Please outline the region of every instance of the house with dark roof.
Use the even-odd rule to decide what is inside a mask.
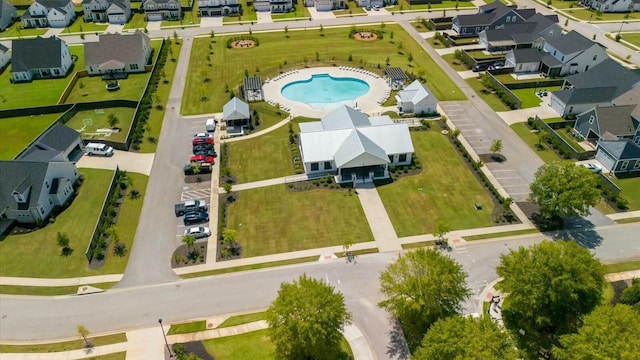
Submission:
[[[82,6],[85,22],[107,22],[111,24],[125,24],[131,16],[131,5],[129,0],[82,0]]]
[[[22,223],[36,223],[46,220],[54,208],[62,205],[70,199],[74,193],[73,185],[79,176],[74,161],[82,155],[80,134],[60,123],[56,123],[45,132],[14,160],[6,161],[0,161],[0,218],[4,219],[3,223],[13,220]]]
[[[621,140],[603,140],[599,141],[596,151],[596,159],[611,173],[618,177],[640,176],[640,146],[629,139]]]
[[[1,44],[0,45],[0,70],[4,69],[8,64],[9,63],[11,58],[10,53],[8,48]]]
[[[240,5],[238,0],[198,0],[198,9],[200,16],[224,16],[235,15],[239,14],[240,10]]]
[[[539,72],[541,65],[541,59],[547,54],[538,48],[517,48],[509,51],[505,54],[505,67],[509,67],[513,68],[513,71],[517,73],[524,72]]]
[[[181,4],[179,0],[142,0],[142,8],[144,9],[146,20],[149,21],[178,20],[182,18],[182,13]]]
[[[71,0],[35,0],[21,17],[22,26],[25,28],[37,28],[42,27],[63,28],[70,25],[75,18],[75,8]]]
[[[242,135],[245,129],[249,126],[250,120],[250,110],[249,105],[238,98],[234,97],[223,106],[223,118],[222,118],[226,125],[226,130],[228,135],[233,136]]]
[[[407,124],[395,123],[387,116],[370,117],[346,105],[342,105],[323,117],[317,122],[300,123],[300,152],[306,175],[315,175],[332,174],[339,183],[352,181],[357,182],[366,182],[389,177],[388,166],[406,165],[411,164],[414,149]]]
[[[581,137],[595,144],[601,140],[608,140],[633,139],[640,134],[640,119],[635,119],[632,114],[638,105],[621,105],[617,106],[610,106],[596,107],[578,115],[573,130],[574,135]]]
[[[0,0],[0,31],[3,31],[11,25],[14,21],[14,20],[18,19],[17,9],[5,0]]]
[[[529,48],[534,47],[541,48],[544,44],[545,37],[561,36],[562,32],[562,28],[558,25],[558,19],[557,15],[545,15],[538,13],[523,21],[523,23],[510,23],[496,29],[492,28],[481,31],[478,36],[479,45],[486,48],[486,50],[491,52],[502,51],[518,48]]]
[[[502,4],[498,0],[486,5],[480,6],[477,14],[465,15],[458,15],[452,18],[452,30],[463,36],[470,36],[477,35],[484,30],[489,29],[496,29],[509,24],[522,23],[532,16],[536,14],[536,10],[532,8],[528,9],[517,9],[516,6],[509,6]]]
[[[36,79],[57,78],[61,78],[65,77],[72,66],[72,61],[68,46],[64,41],[56,37],[44,38],[38,37],[31,39],[24,39],[12,40],[11,73],[13,82],[26,82]]]
[[[581,0],[580,4],[592,9],[601,11],[605,13],[614,13],[627,12],[640,11],[640,1],[636,0]]]
[[[551,37],[546,39],[543,50],[554,58],[546,57],[542,59],[541,71],[549,76],[561,76],[581,72],[585,72],[607,59],[606,47],[583,36],[573,30],[561,36]]]
[[[146,34],[138,30],[132,34],[122,34],[118,33],[110,34],[100,34],[97,42],[91,42],[85,43],[84,49],[85,63],[89,75],[97,75],[144,72],[146,66],[149,62],[151,58],[152,50],[150,38]]]

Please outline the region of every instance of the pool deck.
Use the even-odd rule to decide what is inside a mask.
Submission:
[[[368,83],[370,88],[367,93],[355,99],[350,106],[359,108],[362,112],[372,115],[376,115],[386,110],[380,105],[388,98],[391,89],[383,78],[376,74],[361,69],[346,67],[317,67],[294,70],[284,73],[275,78],[267,80],[263,85],[263,89],[266,101],[272,104],[279,104],[282,109],[289,112],[293,116],[303,116],[315,118],[320,118],[334,109],[315,109],[304,103],[291,100],[284,97],[281,92],[282,88],[293,81],[308,80],[312,75],[321,74],[328,74],[334,77],[349,77],[359,79]]]

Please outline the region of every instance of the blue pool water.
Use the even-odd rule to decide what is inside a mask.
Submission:
[[[353,100],[367,93],[370,88],[366,82],[355,78],[343,77],[339,78],[333,77],[327,74],[317,74],[306,80],[292,82],[284,86],[281,91],[282,95],[286,98],[290,100],[306,103],[313,108],[325,110],[335,108],[343,104],[352,105]]]

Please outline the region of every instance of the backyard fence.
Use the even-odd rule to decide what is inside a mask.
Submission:
[[[105,224],[104,224],[112,197],[115,192],[117,188],[118,182],[120,176],[120,172],[119,167],[116,167],[109,189],[103,201],[102,208],[100,215],[96,223],[90,242],[87,247],[85,254],[89,263],[93,258],[95,249],[98,243],[98,240],[103,234]]]
[[[564,149],[560,150],[563,154],[566,153],[569,157],[580,161],[592,158],[594,157],[596,152],[595,150],[587,151],[581,151],[576,149],[570,144],[561,136],[560,136],[552,126],[552,124],[548,124],[546,123],[536,115],[535,119],[533,121],[534,126],[539,129],[543,130],[550,134],[552,138],[552,143],[557,144]],[[564,128],[568,124],[562,123],[553,123],[555,127],[560,128],[560,127]]]
[[[486,71],[486,75],[493,87],[496,92],[499,93],[503,93],[499,95],[502,100],[503,95],[509,98],[513,103],[512,108],[521,108],[522,104],[522,100],[511,91],[507,86],[503,84],[497,79],[495,77],[490,71]]]

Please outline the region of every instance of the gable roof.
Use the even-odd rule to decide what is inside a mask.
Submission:
[[[125,35],[117,33],[100,34],[98,38],[98,42],[91,42],[85,43],[84,48],[85,62],[86,66],[107,64],[111,61],[117,61],[116,68],[122,68],[125,64],[138,62],[147,60],[143,45],[146,44],[149,49],[150,43],[149,36],[138,30],[132,34]]]
[[[603,46],[583,36],[574,30],[561,36],[549,37],[546,42],[565,55],[574,53],[585,50],[595,45]]]
[[[4,10],[11,11],[13,11],[12,12],[16,10],[16,8],[10,4],[5,0],[0,0],[0,18],[1,20]]]
[[[416,80],[397,93],[402,102],[411,102],[415,104],[428,97],[433,96],[430,92],[427,87],[418,80]]]
[[[589,88],[615,86],[620,88],[616,96],[620,95],[629,90],[633,86],[640,81],[640,73],[628,69],[613,60],[609,58],[585,72],[578,73],[566,77],[566,81],[576,88]]]
[[[612,106],[596,107],[595,110],[597,120],[601,135],[605,133],[609,133],[615,136],[630,135],[636,131],[632,118],[631,120],[631,114],[636,106],[634,105],[623,105],[621,106]]]
[[[33,206],[37,205],[38,197],[34,194],[40,194],[48,168],[49,163],[45,162],[19,161],[0,161],[0,209],[7,209],[5,208],[25,210]],[[31,187],[26,203],[17,203],[12,194],[15,191],[22,193]]]
[[[624,139],[620,140],[602,140],[598,142],[598,147],[601,147],[619,160],[640,159],[640,146],[636,144],[629,139]]]
[[[331,130],[355,128],[361,126],[366,126],[370,125],[369,119],[367,115],[348,106],[342,105],[320,119],[324,130]]]
[[[12,40],[12,72],[18,72],[27,71],[31,69],[56,68],[63,66],[61,56],[62,49],[66,47],[66,43],[62,40],[56,37],[43,38],[39,36],[33,39],[22,39]]]
[[[73,143],[78,142],[80,137],[80,133],[73,129],[68,127],[62,123],[56,122],[33,142],[33,143],[18,156],[16,160],[41,161],[48,162],[67,150]]]
[[[513,55],[516,63],[541,62],[542,57],[547,54],[539,49],[535,48],[518,48],[512,50]]]
[[[1,44],[0,45],[0,52],[4,53],[8,52],[9,49],[5,46]]]
[[[246,103],[235,97],[232,99],[223,106],[223,120],[230,120],[249,119],[250,115],[249,105]]]
[[[612,105],[635,105],[634,111],[632,111],[631,116],[635,119],[640,122],[640,82],[627,91],[621,94],[612,101]]]
[[[34,3],[38,3],[47,8],[54,8],[59,9],[63,8],[68,5],[71,1],[72,0],[34,0]]]
[[[609,102],[615,98],[617,87],[613,86],[608,87],[592,88],[579,88],[563,89],[553,93],[555,96],[567,105],[577,104],[604,103]]]
[[[364,154],[367,154],[379,159],[384,163],[388,163],[389,160],[385,151],[374,142],[357,129],[349,132],[348,136],[344,140],[344,141],[336,151],[334,155],[334,159],[336,167],[341,167],[350,161]]]

